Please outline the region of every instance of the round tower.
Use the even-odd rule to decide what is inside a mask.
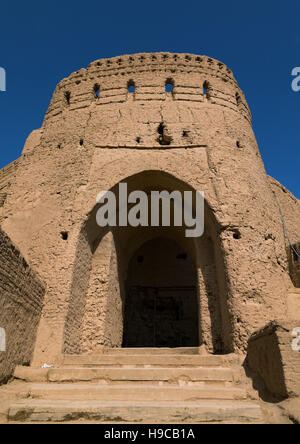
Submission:
[[[130,55],[95,61],[86,69],[81,69],[60,82],[55,91],[41,129],[32,133],[25,146],[12,192],[6,203],[6,219],[3,224],[10,237],[18,242],[26,258],[35,265],[47,286],[44,308],[37,339],[35,362],[58,358],[61,353],[81,353],[93,351],[105,346],[204,346],[210,353],[226,353],[244,350],[251,333],[271,320],[284,315],[286,310],[286,291],[289,284],[284,238],[280,216],[252,129],[251,114],[244,96],[229,68],[212,58],[188,54],[155,53]],[[186,238],[181,227],[116,227],[107,231],[96,225],[97,195],[101,190],[113,190],[117,196],[119,183],[126,183],[129,191],[203,191],[205,196],[205,233],[199,238]]]

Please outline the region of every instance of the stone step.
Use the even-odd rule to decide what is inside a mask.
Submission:
[[[218,355],[151,355],[117,355],[119,354],[111,355],[106,354],[104,355],[64,355],[63,367],[103,367],[107,366],[112,367],[121,367],[125,366],[132,367],[182,367],[186,366],[189,367],[216,367],[224,365],[223,357]]]
[[[200,347],[181,347],[177,348],[104,348],[101,350],[101,354],[106,354],[113,355],[111,354],[124,355],[181,355],[199,355],[200,351]]]
[[[62,401],[40,400],[26,400],[28,401],[19,402],[11,406],[8,413],[8,420],[12,422],[70,422],[79,420],[115,423],[125,422],[132,423],[156,423],[160,424],[177,423],[223,423],[227,421],[231,423],[249,423],[262,422],[262,416],[260,407],[256,402],[240,401],[212,401],[190,402],[151,402],[105,401]]]
[[[205,387],[192,387],[184,386],[180,387],[168,386],[163,387],[150,385],[117,385],[113,386],[109,385],[81,384],[51,384],[32,384],[29,389],[28,394],[29,397],[51,400],[92,400],[115,401],[194,401],[206,399],[213,400],[239,400],[246,399],[247,394],[245,389],[234,387],[218,387],[213,386]]]
[[[207,381],[214,382],[233,382],[233,371],[229,368],[216,368],[212,367],[190,368],[191,367],[175,368],[113,368],[106,367],[104,368],[67,368],[49,369],[47,377],[49,382],[65,382],[88,381],[105,381],[108,383],[115,381],[133,381],[137,382],[152,381],[166,381],[170,383],[190,382],[203,382]]]
[[[149,383],[149,381],[153,383],[184,384],[194,384],[206,382],[209,383],[231,383],[234,379],[233,371],[229,368],[202,367],[198,368],[191,367],[165,368],[118,368],[114,367],[92,368],[62,368],[40,369],[18,366],[15,371],[15,378],[30,382],[41,382],[45,381],[52,382],[78,382],[82,381],[89,382],[103,382],[111,384],[120,382],[125,383]]]

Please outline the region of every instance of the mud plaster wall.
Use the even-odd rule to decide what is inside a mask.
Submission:
[[[41,129],[33,132],[26,142],[16,178],[3,208],[5,215],[3,226],[47,284],[47,292],[35,350],[35,362],[55,361],[64,349],[65,327],[68,314],[77,309],[71,308],[73,281],[82,229],[93,209],[98,191],[110,189],[119,182],[133,175],[151,170],[166,172],[197,190],[205,190],[206,199],[217,222],[218,232],[213,240],[216,247],[215,262],[219,261],[219,251],[226,266],[222,280],[231,314],[234,346],[236,350],[244,350],[249,336],[253,331],[278,315],[286,312],[286,291],[289,281],[284,239],[277,206],[259,153],[251,125],[251,117],[246,101],[231,72],[225,65],[208,57],[185,54],[140,54],[95,62],[60,82],[55,91]],[[169,146],[160,146],[158,128],[163,121],[166,133],[173,139]],[[171,78],[174,84],[173,94],[165,92],[165,82]],[[100,292],[105,292],[106,276],[99,278]],[[128,93],[128,81],[135,82],[135,93]],[[207,95],[203,96],[203,83],[209,82]],[[99,85],[99,98],[95,93],[95,84]],[[67,239],[62,236],[61,232],[68,233]]]
[[[10,189],[11,184],[14,182],[16,174],[19,161],[19,159],[18,159],[13,162],[1,170],[0,171],[0,222],[2,217],[3,213],[2,209],[6,200],[8,194]]]
[[[300,210],[300,201],[287,190],[287,189],[274,179],[270,177],[269,179],[271,184],[272,189],[275,195],[283,216],[286,229],[283,228],[285,235],[285,240],[290,273],[293,285],[298,288],[300,287],[300,258],[294,254],[289,244],[291,243],[300,256],[300,234],[299,230]]]
[[[250,337],[246,363],[252,371],[260,375],[269,391],[276,397],[281,398],[295,396],[299,396],[300,392],[300,352],[292,350],[292,333],[294,328],[298,326],[295,322],[279,321],[273,321],[262,329],[256,332]]]
[[[275,193],[277,202],[281,209],[286,225],[288,233],[292,243],[300,242],[299,224],[300,214],[300,202],[293,194],[277,181],[273,178],[269,176],[269,180],[273,191]]]
[[[6,235],[0,229],[0,328],[5,329],[6,341],[6,351],[0,351],[0,383],[4,382],[11,376],[16,365],[27,365],[31,362],[36,338],[36,333],[42,310],[44,293],[44,286],[36,275],[31,269],[19,252]]]

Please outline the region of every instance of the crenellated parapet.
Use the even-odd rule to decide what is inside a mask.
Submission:
[[[224,107],[242,115],[251,123],[251,114],[243,93],[240,89],[231,70],[222,63],[209,57],[186,54],[154,53],[150,54],[144,53],[106,59],[101,59],[90,64],[88,68],[79,70],[60,82],[53,95],[44,123],[67,110],[71,111],[88,108],[92,105],[102,106],[117,104],[123,104],[129,101],[135,101],[139,104],[158,102],[164,102],[170,100],[181,102],[191,102],[200,107],[204,105]],[[171,91],[166,89],[166,85],[172,85]]]

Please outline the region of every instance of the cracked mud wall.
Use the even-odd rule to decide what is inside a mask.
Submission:
[[[5,233],[0,228],[0,325],[3,340],[1,344],[0,359],[0,384],[7,381],[11,377],[16,365],[29,365],[32,359],[36,338],[37,330],[41,315],[45,289],[38,276],[31,269],[18,250],[11,242]]]

